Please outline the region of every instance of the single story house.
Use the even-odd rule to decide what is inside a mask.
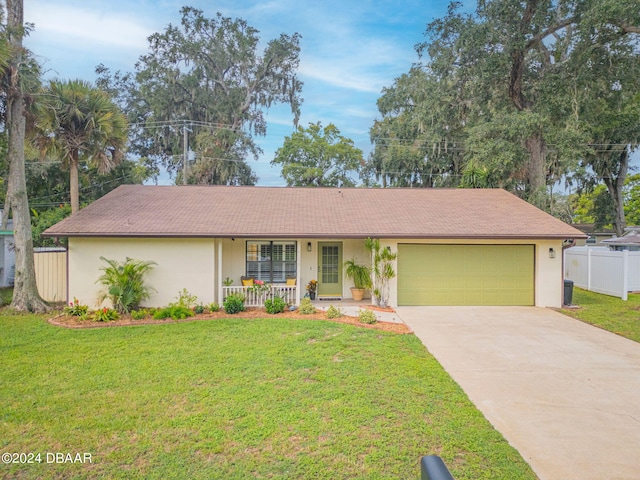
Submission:
[[[308,282],[317,279],[319,299],[350,299],[350,283],[344,276],[343,261],[354,258],[360,263],[371,264],[363,242],[368,237],[379,239],[382,246],[398,254],[393,266],[397,275],[390,282],[389,305],[533,305],[543,307],[561,307],[563,300],[563,244],[586,235],[502,189],[416,189],[314,188],[222,186],[158,186],[124,185],[43,232],[46,237],[68,237],[68,295],[95,307],[101,286],[96,282],[105,264],[99,257],[123,261],[126,257],[158,263],[148,276],[148,284],[156,290],[146,304],[157,307],[172,302],[184,287],[204,303],[221,302],[226,294],[243,289],[240,277],[253,277],[281,289],[292,303],[299,303]]]
[[[608,246],[611,251],[640,251],[640,232],[638,227],[627,227],[623,236],[619,237],[615,237],[602,241],[602,245]]]
[[[615,237],[615,231],[609,228],[603,228],[596,230],[593,222],[588,224],[574,224],[573,226],[587,235],[587,238],[583,239],[577,239],[575,246],[582,246],[587,245],[592,246],[594,245],[601,246],[603,241]]]

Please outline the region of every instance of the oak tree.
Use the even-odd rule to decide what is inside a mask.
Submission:
[[[272,165],[282,165],[282,176],[286,181],[288,186],[355,187],[355,177],[363,162],[363,152],[355,146],[352,140],[341,135],[339,129],[331,123],[324,127],[318,122],[309,124],[307,129],[300,127],[290,136],[285,137],[283,145],[276,152]]]

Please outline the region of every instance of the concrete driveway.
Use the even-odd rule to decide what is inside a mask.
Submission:
[[[640,480],[640,344],[588,325],[551,310],[532,307],[397,307],[397,313],[410,327],[485,416],[520,453],[542,480],[623,480]]]

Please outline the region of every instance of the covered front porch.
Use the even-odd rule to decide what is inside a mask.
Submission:
[[[216,301],[222,304],[227,296],[233,294],[241,294],[245,299],[246,307],[259,307],[264,305],[265,300],[278,296],[283,298],[288,305],[299,305],[301,300],[308,293],[307,288],[310,282],[317,282],[316,298],[321,299],[327,298],[328,302],[351,298],[351,283],[344,277],[343,262],[347,259],[356,258],[363,263],[369,260],[361,239],[325,239],[295,238],[287,239],[223,238],[216,240]],[[242,278],[251,278],[256,282],[252,285],[243,284]]]

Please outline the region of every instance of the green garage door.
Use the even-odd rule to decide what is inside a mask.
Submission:
[[[534,245],[433,245],[399,244],[398,249],[398,305],[534,305]]]

